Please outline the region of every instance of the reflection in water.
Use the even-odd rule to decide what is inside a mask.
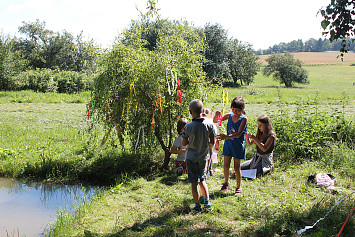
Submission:
[[[24,236],[28,237],[35,236],[41,236],[45,228],[48,228],[50,223],[54,222],[58,209],[72,210],[73,205],[78,204],[82,200],[86,198],[91,198],[95,193],[96,188],[89,187],[85,187],[78,185],[67,185],[55,183],[50,183],[31,181],[28,180],[24,181],[15,180],[4,178],[0,178],[0,236]]]

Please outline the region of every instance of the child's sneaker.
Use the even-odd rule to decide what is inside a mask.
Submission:
[[[242,188],[237,188],[234,195],[237,196],[241,195],[242,193]]]
[[[212,210],[212,204],[210,203],[206,204],[205,203],[203,209],[204,211],[208,211]]]
[[[220,191],[227,191],[228,187],[229,187],[229,183],[225,182],[224,182],[222,186]]]
[[[203,211],[202,210],[202,207],[199,205],[194,205],[196,206],[192,207],[192,211],[199,212]]]

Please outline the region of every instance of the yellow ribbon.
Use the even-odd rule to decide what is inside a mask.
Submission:
[[[222,113],[224,116],[225,112],[225,104],[226,106],[229,101],[228,96],[228,91],[225,87],[222,91],[223,95],[222,94],[223,100],[223,108]]]
[[[132,90],[133,92],[135,97],[136,97],[136,93],[135,88],[133,83],[131,83],[130,86],[130,102],[132,102]],[[135,113],[135,117],[136,115],[137,108],[138,106],[138,102],[136,102]]]

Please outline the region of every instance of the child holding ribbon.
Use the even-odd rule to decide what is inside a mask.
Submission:
[[[234,168],[236,175],[236,182],[237,186],[236,188],[235,195],[239,195],[242,193],[241,182],[241,177],[240,160],[245,159],[245,135],[247,131],[247,118],[245,115],[245,104],[243,98],[237,96],[232,100],[231,105],[232,112],[227,114],[223,115],[220,121],[228,120],[227,127],[227,134],[221,134],[216,137],[221,140],[225,140],[222,155],[224,155],[224,167],[223,172],[225,181],[222,186],[221,191],[227,191],[229,184],[229,170],[232,157],[234,158]],[[218,117],[222,116],[220,111],[216,111],[214,119],[214,122],[218,122]]]
[[[241,170],[252,169],[256,169],[256,175],[259,176],[268,173],[274,169],[273,158],[273,150],[275,145],[276,139],[276,135],[273,129],[272,124],[270,118],[266,115],[262,115],[257,118],[257,122],[258,128],[255,136],[248,132],[246,135],[246,142],[248,146],[255,144],[256,146],[256,152],[251,160],[246,161],[241,164]]]

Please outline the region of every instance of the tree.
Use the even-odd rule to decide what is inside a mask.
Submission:
[[[256,56],[254,51],[249,44],[242,44],[236,39],[229,41],[230,46],[230,50],[228,56],[228,65],[231,77],[236,85],[238,80],[240,81],[240,85],[246,84],[248,85],[253,81],[253,77],[256,75],[260,68],[260,63],[258,63],[259,57]]]
[[[354,42],[355,20],[355,0],[331,0],[331,3],[327,7],[320,10],[321,15],[325,19],[321,23],[323,30],[323,35],[327,36],[331,42],[339,39],[343,41],[342,42],[340,51],[342,57],[344,53],[348,52],[351,42]]]
[[[18,73],[26,68],[27,64],[26,60],[22,58],[19,52],[14,49],[14,40],[7,36],[1,34],[0,37],[0,90],[11,90],[16,89],[22,85],[17,85],[18,82],[14,79]]]
[[[227,57],[229,49],[229,43],[227,35],[227,31],[223,29],[222,25],[209,23],[204,26],[204,31],[206,39],[206,46],[203,53],[205,59],[203,67],[209,78],[212,79],[231,78],[228,65],[228,59]]]
[[[162,21],[162,28],[158,31],[155,49],[151,50],[146,46],[150,43],[144,39],[144,25],[153,20],[150,15],[146,14],[138,21],[134,22],[129,30],[124,31],[122,36],[117,40],[111,51],[103,57],[101,72],[95,81],[93,94],[95,103],[91,104],[96,112],[96,118],[106,125],[107,130],[111,130],[113,126],[117,126],[122,134],[126,135],[125,139],[130,141],[132,151],[152,153],[157,151],[159,145],[164,153],[163,168],[167,168],[170,160],[170,150],[175,132],[175,125],[179,117],[188,117],[188,105],[191,100],[200,97],[204,87],[205,75],[202,69],[202,56],[199,51],[203,46],[203,40],[195,30],[186,22],[174,22]],[[141,143],[143,134],[145,138],[145,144]]]
[[[273,75],[273,77],[276,81],[280,81],[282,83],[287,87],[292,87],[294,83],[298,83],[305,84],[309,83],[308,78],[308,74],[306,70],[302,68],[302,64],[300,60],[294,58],[292,54],[287,52],[283,54],[274,54],[269,57],[266,60],[268,64],[264,69],[263,72],[264,75],[267,76]]]
[[[44,20],[43,23],[37,19],[35,22],[23,22],[23,25],[19,27],[19,32],[26,36],[23,38],[19,38],[16,43],[16,48],[21,51],[23,56],[29,61],[29,66],[35,69],[40,68],[56,69],[81,72],[84,71],[90,71],[95,70],[96,62],[100,54],[100,49],[94,45],[93,40],[83,41],[82,32],[75,38],[72,34],[64,30],[63,32],[56,32],[46,29]]]

